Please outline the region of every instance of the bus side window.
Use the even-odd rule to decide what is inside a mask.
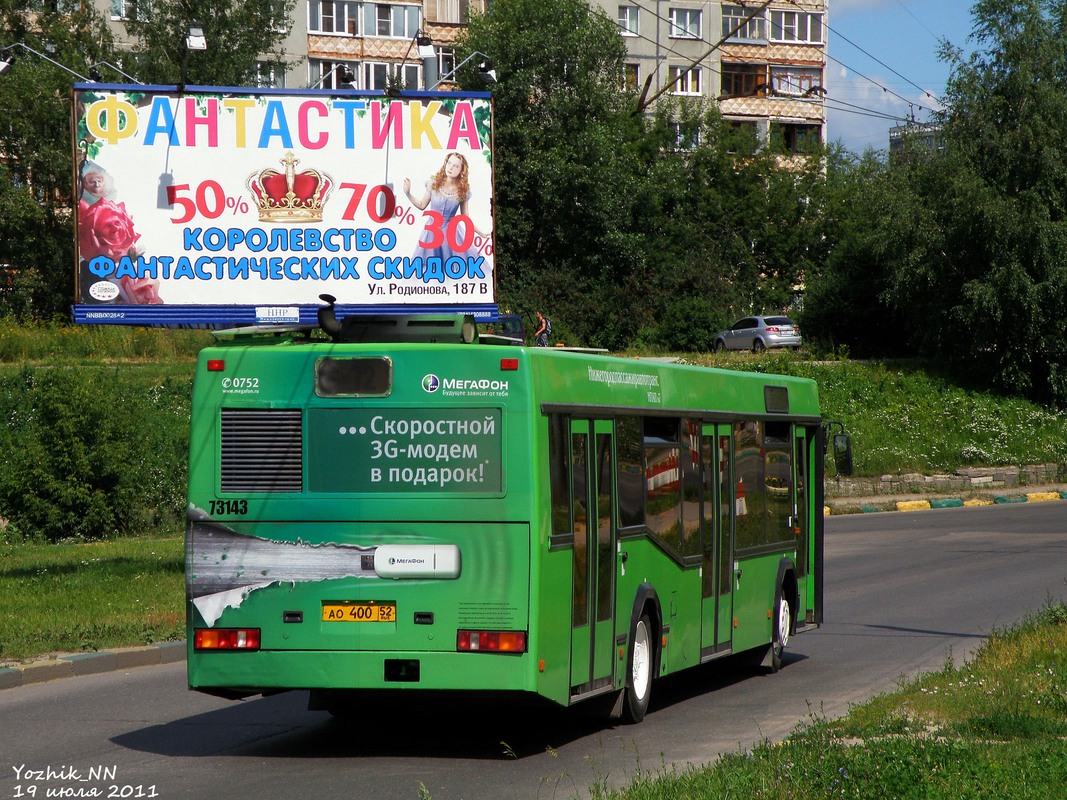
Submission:
[[[573,528],[571,518],[571,492],[569,461],[569,417],[557,414],[549,416],[549,447],[551,535],[554,541],[565,538],[569,541],[573,535]]]

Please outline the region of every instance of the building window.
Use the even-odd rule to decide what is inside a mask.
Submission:
[[[821,126],[817,124],[772,123],[770,128],[772,150],[779,153],[808,154],[817,152],[821,145]]]
[[[308,63],[309,73],[309,87],[317,88],[338,89],[360,88],[358,84],[361,67],[359,62],[341,61],[333,61],[314,59],[309,59]],[[343,82],[338,68],[343,65],[350,70],[354,79],[352,83]]]
[[[670,8],[670,38],[700,38],[701,26],[701,11],[696,9]]]
[[[618,25],[623,36],[637,36],[639,33],[639,7],[634,5],[620,5],[618,8]]]
[[[111,7],[111,18],[114,20],[134,20],[143,22],[148,21],[151,11],[151,7],[150,0],[112,0]]]
[[[766,82],[766,65],[734,63],[723,61],[721,65],[721,96],[725,98],[746,97],[761,95],[765,94]]]
[[[822,87],[822,68],[816,68],[789,66],[771,66],[770,75],[772,90],[774,94],[790,96],[810,96],[814,90]]]
[[[766,20],[762,9],[751,19],[745,20],[753,13],[751,9],[736,5],[722,5],[722,37],[728,37],[732,40],[761,41],[766,42]]]
[[[320,33],[356,36],[360,34],[360,27],[359,23],[361,3],[351,0],[310,0],[308,8],[308,30],[312,33]]]
[[[727,141],[727,152],[735,154],[742,153],[753,153],[760,145],[760,130],[757,122],[742,120],[728,120],[729,130]]]
[[[635,63],[627,63],[623,65],[620,88],[624,90],[637,91],[640,81],[639,65]]]
[[[771,24],[770,41],[775,42],[819,44],[823,43],[822,14],[788,11],[775,11],[771,10]]]
[[[672,88],[671,93],[678,95],[701,95],[701,70],[699,67],[688,69],[685,67],[671,67]]]
[[[438,0],[437,17],[437,22],[464,24],[468,23],[469,4],[469,0]]]
[[[378,36],[406,38],[413,38],[419,30],[420,24],[420,6],[377,4],[375,8],[376,25],[375,29]]]
[[[679,150],[694,150],[700,145],[701,141],[700,128],[698,123],[690,122],[683,123],[675,121],[670,123],[676,149]]]
[[[420,89],[420,66],[409,64],[373,62],[364,64],[364,84],[362,88],[369,90],[384,90],[398,83],[402,88],[411,89]]]
[[[456,60],[454,48],[449,46],[435,46],[437,57],[438,81],[448,75],[451,81],[455,76],[450,74],[456,69]]]
[[[270,7],[270,24],[273,31],[284,34],[288,32],[288,25],[289,21],[287,17],[286,6],[285,0],[271,0]]]
[[[284,64],[275,62],[256,61],[255,87],[260,88],[285,88],[285,80],[286,70]]]

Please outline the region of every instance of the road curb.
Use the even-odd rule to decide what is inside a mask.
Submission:
[[[840,516],[858,512],[865,513],[876,513],[890,511],[912,511],[944,508],[985,506],[997,504],[1037,502],[1046,502],[1067,499],[1067,491],[1034,491],[1019,495],[995,495],[984,497],[964,499],[960,498],[915,499],[909,500],[885,501],[880,505],[876,499],[869,498],[856,500],[854,504],[849,504],[847,499],[843,498],[837,501],[838,505],[837,509],[826,503],[823,508],[824,516]]]
[[[60,679],[147,666],[175,663],[184,660],[186,655],[186,642],[182,640],[143,646],[119,648],[88,653],[65,654],[46,659],[11,665],[0,668],[0,690]]]

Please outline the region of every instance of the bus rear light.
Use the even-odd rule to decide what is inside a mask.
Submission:
[[[207,370],[210,372],[221,372],[225,370],[225,361],[221,359],[211,359],[207,361]]]
[[[459,630],[457,636],[457,650],[461,652],[486,652],[519,653],[526,652],[527,634],[523,631],[483,631]]]
[[[519,366],[519,362],[517,358],[502,358],[500,364],[501,371],[517,371]]]
[[[237,650],[252,651],[260,649],[260,629],[195,629],[194,634],[194,650]]]

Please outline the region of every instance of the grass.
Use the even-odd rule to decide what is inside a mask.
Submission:
[[[81,652],[185,638],[184,615],[183,541],[175,535],[168,538],[128,539],[89,543],[0,545],[0,662],[25,659],[51,652]]]
[[[10,318],[0,316],[0,363],[21,364],[40,362],[55,364],[96,364],[123,361],[192,361],[200,349],[211,342],[210,332],[203,330],[178,330],[115,325],[71,325],[59,322],[26,324],[16,322]]]
[[[1023,798],[1059,800],[1067,783],[1067,607],[1053,604],[1009,630],[994,633],[963,666],[946,665],[941,671],[923,675],[894,692],[877,697],[838,720],[813,719],[782,744],[765,743],[750,753],[731,754],[711,765],[641,774],[629,787],[617,790],[595,785],[589,795],[594,800],[718,800],[722,798],[817,800],[824,798],[875,798],[889,800],[963,800]]]
[[[962,467],[1056,463],[1067,464],[1067,416],[1019,398],[959,385],[924,364],[839,361],[812,362],[802,355],[776,352],[757,357],[746,354],[689,355],[688,360],[709,366],[790,374],[814,379],[818,382],[824,418],[843,422],[852,439],[857,476],[915,473],[930,474],[952,472]]]

